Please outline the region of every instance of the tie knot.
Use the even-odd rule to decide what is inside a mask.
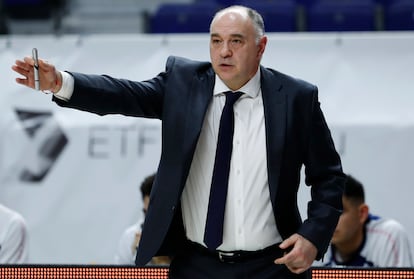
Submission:
[[[235,102],[241,97],[243,93],[238,91],[234,92],[230,91],[226,92],[225,91],[226,101],[226,105],[234,105]]]

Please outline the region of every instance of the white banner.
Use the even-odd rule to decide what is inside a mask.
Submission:
[[[50,101],[51,97],[18,85],[13,81],[17,75],[10,69],[15,59],[30,55],[32,47],[38,47],[40,57],[53,62],[59,69],[109,75],[137,80],[150,78],[163,70],[168,55],[178,55],[200,60],[208,60],[208,35],[135,35],[90,36],[44,36],[0,37],[0,68],[2,88],[0,98],[0,202],[20,212],[27,220],[30,236],[30,259],[32,263],[112,263],[119,238],[125,228],[136,221],[141,215],[141,200],[139,186],[143,178],[156,170],[160,154],[161,126],[158,120],[140,119],[113,115],[102,117],[87,113],[59,107]],[[399,220],[407,229],[414,246],[414,227],[410,207],[413,193],[411,168],[414,149],[411,145],[414,140],[414,86],[412,80],[414,60],[414,33],[378,33],[270,34],[263,65],[314,83],[319,87],[321,104],[343,161],[344,171],[353,175],[364,183],[368,202],[373,213]],[[308,193],[301,189],[300,201],[303,214]]]

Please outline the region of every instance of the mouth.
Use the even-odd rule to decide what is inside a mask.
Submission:
[[[222,64],[219,64],[219,67],[222,69],[229,69],[233,67],[233,65],[224,63],[220,63]]]

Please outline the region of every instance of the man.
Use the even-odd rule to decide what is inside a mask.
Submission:
[[[127,265],[135,265],[135,261],[137,250],[141,236],[141,232],[143,224],[143,219],[135,224],[127,228],[124,232],[119,242],[118,248],[116,252],[115,259],[116,264]],[[152,186],[155,178],[155,174],[146,177],[140,186],[141,195],[143,203],[143,212],[145,217],[148,208]],[[151,261],[148,265],[169,265],[170,261],[170,258],[166,256],[161,256],[157,257],[153,257]]]
[[[9,208],[1,204],[0,205],[0,264],[18,264],[27,263],[28,259],[28,252],[29,246],[27,229],[26,224],[24,218],[20,214]]]
[[[308,278],[310,264],[325,253],[341,212],[341,200],[344,177],[340,161],[319,105],[316,86],[259,65],[267,44],[262,17],[256,11],[240,6],[233,6],[217,12],[210,25],[210,51],[211,63],[191,61],[183,58],[171,57],[167,60],[166,70],[148,81],[136,82],[109,77],[57,71],[53,65],[39,60],[41,89],[54,91],[53,100],[60,105],[102,114],[117,113],[133,116],[158,118],[162,120],[162,152],[136,260],[138,266],[144,265],[156,254],[174,256],[169,273],[170,278]],[[308,206],[308,219],[302,223],[297,204],[301,165],[305,165],[306,183],[312,186],[312,199]],[[12,68],[24,77],[15,80],[19,83],[33,88],[33,60],[29,57],[17,62]]]
[[[365,203],[365,196],[363,185],[353,177],[349,175],[345,185],[343,197],[343,211],[331,241],[331,246],[326,256],[324,265],[334,267],[338,266],[389,267],[413,267],[410,244],[405,229],[395,220],[383,218],[369,214],[369,206]]]

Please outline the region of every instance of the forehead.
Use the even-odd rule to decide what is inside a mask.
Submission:
[[[344,196],[342,197],[343,209],[348,211],[351,210],[357,210],[359,206],[359,204],[358,204],[353,200]]]
[[[229,11],[222,14],[217,15],[214,19],[211,25],[211,35],[220,35],[218,36],[227,35],[243,35],[245,36],[253,32],[253,26],[251,21],[246,12],[236,10],[238,11]]]

